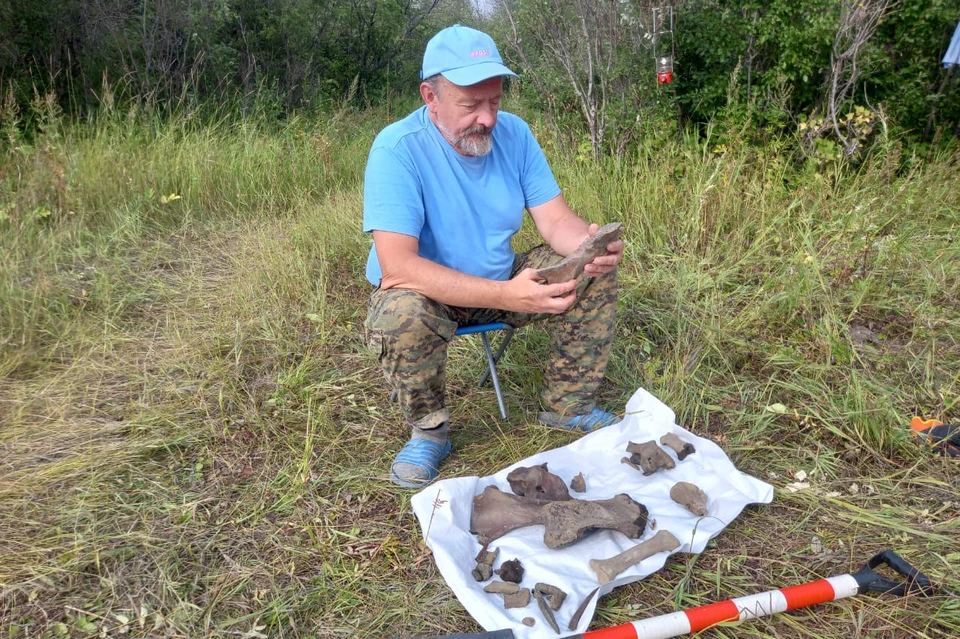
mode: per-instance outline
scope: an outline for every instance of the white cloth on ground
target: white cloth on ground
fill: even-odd
[[[491,542],[490,549],[499,548],[497,567],[506,560],[519,559],[525,570],[521,586],[532,588],[538,581],[560,587],[569,594],[556,616],[563,635],[567,633],[567,624],[582,600],[599,584],[588,560],[609,558],[653,536],[658,530],[670,530],[683,544],[674,552],[699,553],[750,503],[771,503],[773,486],[737,470],[722,449],[712,441],[696,436],[675,424],[675,412],[641,387],[628,402],[623,421],[591,433],[566,446],[536,454],[487,477],[458,477],[435,482],[412,497],[411,503],[442,576],[469,613],[487,631],[511,628],[518,639],[551,639],[557,636],[543,619],[535,601],[525,608],[504,610],[501,596],[483,592],[486,583],[476,582],[471,574],[481,545],[470,531],[473,498],[492,484],[512,494],[505,476],[515,468],[547,463],[549,470],[567,482],[582,471],[588,492],[571,496],[598,501],[624,492],[648,508],[650,521],[656,520],[656,531],[649,523],[641,538],[635,541],[616,531],[599,530],[564,548],[550,551],[543,543],[543,525],[518,528]],[[697,450],[680,462],[672,450],[663,448],[677,462],[676,467],[647,476],[620,461],[629,442],[658,441],[662,435],[673,432]],[[601,586],[582,616],[576,631],[585,633],[592,619],[598,598],[619,586],[641,579],[661,569],[670,553],[660,553],[621,573],[617,579]],[[678,481],[694,482],[708,495],[708,517],[693,516],[669,497],[670,488]],[[523,617],[533,617],[537,622],[533,628],[521,624]]]

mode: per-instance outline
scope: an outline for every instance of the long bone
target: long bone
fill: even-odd
[[[481,544],[488,543],[514,529],[525,526],[540,524],[544,526],[544,544],[552,550],[579,540],[591,531],[602,528],[616,530],[633,539],[641,538],[647,522],[648,509],[625,494],[620,494],[605,500],[589,500],[571,499],[563,501],[546,501],[521,497],[503,492],[495,486],[488,486],[481,494],[474,497],[470,531],[477,535]]]
[[[588,563],[597,575],[599,583],[604,584],[610,582],[620,573],[647,558],[661,552],[674,550],[680,546],[679,540],[671,533],[665,530],[660,530],[651,538],[611,558],[602,560],[598,559],[593,559]]]

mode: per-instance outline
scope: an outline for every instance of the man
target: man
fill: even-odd
[[[585,432],[614,423],[619,418],[596,407],[593,396],[602,379],[608,361],[615,320],[617,290],[616,267],[622,256],[623,242],[610,242],[606,253],[585,267],[583,279],[548,285],[535,276],[535,269],[556,263],[599,229],[578,217],[566,203],[541,150],[525,122],[512,114],[498,112],[503,77],[516,75],[504,65],[492,38],[480,31],[457,25],[442,30],[427,43],[422,66],[420,91],[424,106],[380,132],[371,148],[365,173],[363,229],[374,237],[365,275],[376,288],[371,297],[366,325],[369,345],[378,355],[386,377],[394,387],[412,436],[392,463],[391,481],[406,487],[422,487],[436,478],[439,464],[452,450],[447,438],[449,414],[444,402],[446,349],[458,326],[503,321],[518,327],[535,320],[550,318],[551,352],[544,373],[542,424]],[[526,208],[546,243],[521,255],[514,255],[510,239],[520,228]]]

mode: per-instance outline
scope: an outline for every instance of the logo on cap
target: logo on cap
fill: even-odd
[[[479,49],[471,53],[471,58],[486,57],[490,56],[490,51],[486,49]]]

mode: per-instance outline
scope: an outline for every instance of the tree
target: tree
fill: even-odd
[[[527,73],[543,95],[551,95],[561,82],[569,89],[585,124],[592,151],[597,156],[608,147],[621,151],[632,137],[632,119],[625,127],[625,119],[617,116],[618,112],[629,111],[629,115],[639,115],[640,57],[637,50],[650,40],[640,17],[649,7],[643,3],[624,0],[499,0],[499,7],[507,18],[512,36],[510,43]]]

